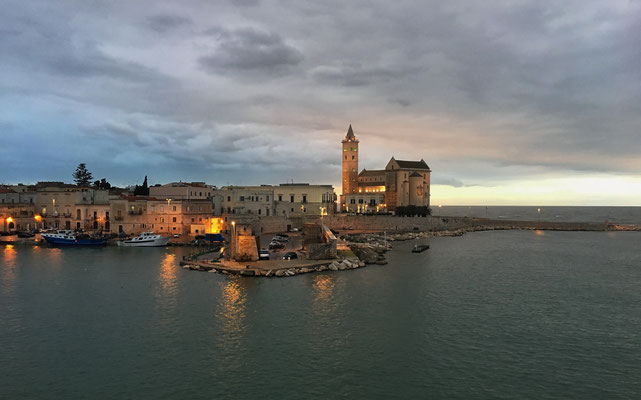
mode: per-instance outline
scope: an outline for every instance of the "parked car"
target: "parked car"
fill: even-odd
[[[292,228],[291,231],[293,232],[297,232],[300,230],[297,228]]]
[[[269,245],[269,249],[272,250],[277,249],[281,249],[285,247],[285,244],[277,241],[271,241]]]
[[[180,234],[173,234],[173,238],[179,238],[180,236]]]
[[[283,260],[288,260],[297,259],[297,253],[293,252],[288,252],[283,256]]]
[[[283,242],[285,243],[289,241],[288,237],[284,237],[279,235],[277,235],[272,238],[272,241],[279,242]]]
[[[259,260],[269,260],[270,258],[270,254],[268,250],[266,249],[261,249],[259,252],[258,257],[259,255]]]

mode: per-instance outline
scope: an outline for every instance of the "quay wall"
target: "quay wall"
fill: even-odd
[[[640,230],[641,227],[632,225],[621,226],[607,225],[603,223],[587,223],[565,222],[497,220],[485,219],[481,218],[432,216],[424,217],[400,217],[389,215],[358,215],[337,214],[321,217],[316,216],[312,217],[288,218],[283,216],[255,217],[250,223],[256,233],[269,233],[286,232],[288,227],[302,229],[306,223],[321,223],[327,227],[342,233],[347,229],[362,231],[390,232],[395,231],[403,232],[410,231],[440,231],[466,229],[471,230],[496,229],[530,229],[553,230],[585,231],[626,230]]]

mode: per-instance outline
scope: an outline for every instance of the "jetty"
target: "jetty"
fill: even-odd
[[[251,276],[280,277],[285,277],[314,272],[348,270],[365,267],[367,264],[357,258],[341,259],[330,260],[269,260],[249,262],[243,262],[224,260],[212,262],[208,262],[189,260],[184,260],[179,263],[183,268],[192,270],[214,272],[230,275]]]

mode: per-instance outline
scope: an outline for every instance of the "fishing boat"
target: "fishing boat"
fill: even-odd
[[[50,244],[57,246],[99,246],[107,244],[107,239],[103,237],[91,237],[85,234],[77,234],[70,230],[59,230],[54,233],[42,233],[41,236],[44,239]]]
[[[413,253],[419,253],[424,251],[430,248],[430,246],[426,244],[420,245],[418,245],[418,244],[414,246],[412,250]]]
[[[117,242],[118,246],[133,247],[157,247],[166,246],[169,241],[172,237],[163,237],[162,235],[156,234],[152,232],[145,232],[138,236],[131,239],[123,240]]]

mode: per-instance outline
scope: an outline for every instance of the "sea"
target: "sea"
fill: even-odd
[[[236,277],[182,269],[178,263],[190,248],[59,248],[13,244],[0,245],[0,399],[612,399],[639,399],[641,390],[641,232],[491,231],[397,243],[387,255],[389,263],[354,270],[308,274],[285,278]],[[624,216],[598,211],[594,218],[622,218],[621,222],[634,222],[634,212],[625,211]],[[429,243],[431,248],[421,254],[410,253],[415,243]]]
[[[641,207],[579,207],[557,206],[432,206],[432,214],[436,216],[470,217],[475,218],[485,218],[502,220],[568,222],[580,222],[626,224],[641,224]]]

